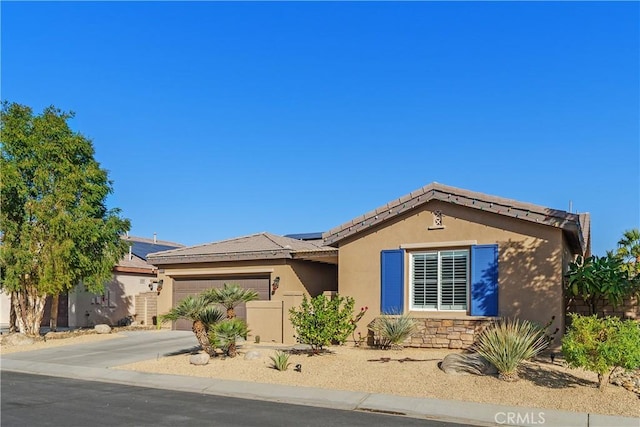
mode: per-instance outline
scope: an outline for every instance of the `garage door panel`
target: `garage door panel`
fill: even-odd
[[[258,292],[259,300],[270,300],[270,278],[267,276],[250,277],[246,276],[239,277],[229,276],[231,277],[199,278],[186,278],[174,279],[173,292],[173,305],[174,307],[187,296],[195,296],[211,288],[222,288],[225,283],[240,285],[243,289],[251,289]],[[191,330],[192,324],[190,321],[182,320],[175,322],[174,329],[181,330]],[[236,316],[242,319],[246,320],[246,308],[244,303],[238,305],[235,309]]]

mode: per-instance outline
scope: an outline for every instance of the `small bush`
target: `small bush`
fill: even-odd
[[[518,367],[524,361],[532,358],[549,346],[549,339],[544,328],[527,320],[509,319],[502,319],[487,327],[480,335],[475,344],[476,351],[497,368],[500,378],[507,381],[514,381],[518,379]]]
[[[376,318],[371,327],[378,337],[378,344],[381,348],[386,349],[393,347],[401,347],[403,342],[416,330],[416,322],[409,314],[392,314],[384,314],[380,317]]]
[[[352,318],[354,303],[354,299],[350,297],[342,297],[337,294],[334,298],[329,299],[323,295],[319,295],[309,300],[305,295],[299,309],[294,308],[290,309],[290,320],[296,332],[298,342],[310,345],[314,353],[319,353],[323,347],[332,344],[343,344],[355,329],[356,325]]]
[[[216,324],[209,334],[209,339],[212,346],[221,348],[229,358],[237,356],[237,351],[236,342],[238,338],[244,338],[245,340],[249,331],[246,324],[243,320],[236,318],[231,318]]]
[[[571,325],[562,340],[562,354],[570,367],[580,367],[598,374],[599,388],[604,389],[608,383],[610,374],[617,367],[632,370],[640,367],[640,325],[632,320],[623,321],[615,317],[600,318],[596,316],[583,316],[571,313]]]
[[[272,368],[276,369],[280,371],[286,371],[291,364],[289,361],[289,354],[282,351],[277,351],[275,355],[269,357],[272,361]]]

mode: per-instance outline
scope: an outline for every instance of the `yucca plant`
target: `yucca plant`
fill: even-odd
[[[161,323],[183,319],[189,320],[193,322],[192,329],[202,349],[211,356],[216,356],[215,347],[211,345],[208,335],[208,332],[219,322],[224,318],[224,313],[216,307],[211,305],[209,301],[201,296],[194,297],[192,296],[186,296],[177,306],[173,308],[167,313],[158,317]]]
[[[402,343],[416,330],[416,322],[409,314],[392,314],[385,313],[380,317],[376,318],[373,323],[372,328],[378,337],[380,348],[387,349],[393,347],[402,347]]]
[[[235,318],[235,307],[240,304],[259,299],[259,296],[257,292],[251,289],[245,289],[237,284],[229,284],[225,283],[222,288],[213,288],[208,290],[203,293],[204,297],[208,299],[212,303],[221,304],[227,311],[227,318],[230,319]]]
[[[536,324],[526,320],[512,319],[501,319],[486,328],[480,335],[475,344],[476,351],[497,368],[500,379],[507,381],[514,381],[518,379],[518,368],[523,361],[533,358],[550,345],[545,329]]]
[[[286,371],[291,364],[289,361],[289,354],[282,351],[277,351],[275,355],[269,356],[272,361],[272,367],[280,371]]]
[[[210,333],[210,342],[212,346],[219,346],[225,353],[229,357],[237,357],[237,347],[236,342],[238,338],[246,338],[249,331],[245,322],[242,319],[234,318],[225,320],[215,325],[213,329]]]

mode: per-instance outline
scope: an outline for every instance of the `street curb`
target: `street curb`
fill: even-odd
[[[589,427],[640,427],[640,418],[623,417],[535,408],[508,406],[462,401],[407,397],[393,395],[368,393],[239,381],[140,372],[107,368],[82,367],[0,358],[0,370],[100,382],[213,395],[346,410],[353,410],[407,416],[415,418],[470,424],[481,426],[514,425],[528,427],[534,426]]]

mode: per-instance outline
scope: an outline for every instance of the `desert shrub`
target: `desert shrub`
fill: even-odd
[[[384,313],[373,321],[372,328],[378,339],[377,343],[381,348],[386,349],[393,347],[401,347],[402,343],[416,330],[416,321],[409,314],[404,314]]]
[[[232,357],[237,356],[237,349],[236,342],[238,338],[244,338],[245,340],[249,331],[246,324],[242,319],[236,318],[231,318],[218,323],[212,329],[209,334],[209,339],[212,346],[221,348],[227,356]]]
[[[599,385],[600,389],[604,389],[609,380],[610,373],[617,367],[632,370],[640,367],[640,326],[636,321],[630,320],[624,321],[616,317],[600,318],[596,316],[583,316],[576,314],[571,314],[571,324],[562,340],[562,352],[566,362],[571,367],[580,367],[598,374]]]
[[[277,351],[275,355],[269,356],[272,361],[272,367],[280,371],[286,371],[291,364],[289,361],[289,354],[282,351]]]
[[[488,326],[478,337],[474,347],[477,352],[496,367],[499,373],[499,377],[504,380],[513,381],[518,379],[518,367],[524,361],[532,358],[549,346],[549,340],[545,328],[526,320],[512,319],[502,319]]]
[[[317,353],[325,346],[332,344],[343,344],[354,330],[356,325],[352,318],[354,303],[354,299],[350,297],[342,297],[338,295],[331,299],[319,294],[310,300],[305,295],[299,309],[292,308],[289,313],[291,322],[296,332],[298,342],[310,345],[313,351]]]

